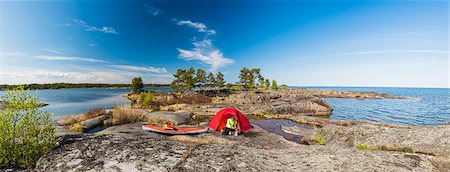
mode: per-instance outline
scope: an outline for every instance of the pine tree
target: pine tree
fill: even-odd
[[[265,81],[265,87],[266,89],[270,88],[270,81],[271,80],[267,79]]]
[[[214,85],[219,87],[223,87],[225,85],[225,81],[223,77],[225,76],[220,72],[219,71],[216,75],[215,83]]]
[[[213,73],[210,72],[208,75],[207,80],[207,82],[209,86],[213,86],[214,85],[216,81]]]
[[[271,88],[275,90],[276,89],[278,88],[277,83],[275,80],[272,80],[272,84]]]
[[[195,77],[197,84],[195,85],[205,85],[207,81],[206,74],[206,72],[202,69],[198,69],[196,75],[196,79]]]

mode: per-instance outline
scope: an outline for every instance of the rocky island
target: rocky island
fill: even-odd
[[[69,131],[70,126],[61,126],[56,129],[60,138],[58,146],[42,157],[38,162],[35,169],[41,171],[163,171],[350,171],[450,171],[450,125],[428,126],[409,126],[360,121],[334,120],[326,118],[333,110],[332,106],[323,98],[392,99],[409,97],[398,97],[381,93],[301,89],[259,89],[251,91],[241,91],[222,96],[210,98],[194,92],[188,92],[178,95],[154,93],[152,108],[144,108],[140,106],[140,100],[134,96],[137,104],[126,109],[117,108],[98,112],[101,118],[94,118],[97,124],[115,123],[101,131],[92,133],[85,133]],[[299,142],[290,141],[257,125],[248,132],[238,136],[222,136],[216,132],[210,131],[204,134],[196,135],[170,136],[143,131],[140,126],[147,123],[159,123],[169,121],[180,126],[185,125],[207,126],[209,120],[223,107],[235,107],[242,111],[252,121],[260,119],[285,119],[309,126],[310,128],[282,126],[282,131],[301,137]],[[127,124],[120,123],[113,117],[119,113],[139,113],[139,117]],[[194,100],[189,102],[181,100]],[[128,95],[132,99],[133,95]]]

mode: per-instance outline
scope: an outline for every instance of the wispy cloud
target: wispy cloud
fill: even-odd
[[[81,20],[78,20],[76,19],[72,21],[74,21],[74,22],[84,28],[85,31],[101,32],[105,33],[118,34],[118,32],[112,27],[107,27],[105,26],[99,27],[88,25],[85,21]]]
[[[214,46],[211,39],[204,39],[206,40],[199,41],[195,41],[193,42],[194,48],[190,50],[188,50],[177,48],[179,52],[179,58],[187,60],[197,60],[202,62],[211,66],[210,70],[215,71],[219,68],[223,67],[234,62],[232,59],[224,57],[223,53],[218,49]]]
[[[46,48],[42,49],[42,50],[53,53],[63,55],[64,53],[60,51],[49,49],[44,49]]]
[[[162,15],[164,14],[163,11],[153,6],[148,6],[148,8],[147,12],[148,12],[155,16]]]
[[[18,57],[22,57],[27,56],[27,54],[23,52],[0,52],[0,58],[7,58]]]
[[[133,66],[129,65],[111,65],[111,66],[124,70],[138,71],[142,72],[146,72],[161,73],[167,73],[167,69],[165,68],[159,68],[150,66],[150,67]]]
[[[180,20],[175,18],[171,19],[177,23],[177,25],[185,25],[192,28],[196,29],[199,32],[206,33],[210,35],[212,35],[216,34],[216,31],[212,29],[208,29],[206,25],[202,23],[198,22],[193,22],[189,20]]]
[[[335,54],[326,56],[326,57],[337,56],[343,56],[358,55],[362,55],[379,54],[399,54],[410,53],[414,53],[437,54],[449,54],[449,52],[448,51],[434,50],[378,50],[376,51],[367,51],[351,52]]]
[[[110,63],[107,61],[91,58],[78,57],[66,56],[54,56],[44,55],[40,55],[38,56],[33,56],[33,58],[38,59],[45,60],[49,60],[66,61],[80,61],[91,62],[106,63]]]

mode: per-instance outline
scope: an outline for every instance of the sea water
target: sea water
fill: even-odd
[[[331,104],[334,109],[330,116],[331,119],[350,120],[360,120],[371,121],[395,124],[420,125],[436,125],[450,121],[450,89],[442,88],[392,88],[370,87],[306,87],[313,89],[326,89],[352,91],[357,91],[380,92],[398,96],[407,96],[411,97],[422,98],[417,100],[405,99],[390,99],[366,100],[331,98],[327,99]],[[59,118],[70,115],[83,113],[95,108],[110,108],[116,105],[129,104],[131,101],[121,96],[131,90],[128,88],[81,88],[78,89],[38,90],[38,96],[41,101],[50,104],[42,109],[55,114],[55,118]],[[171,88],[164,87],[160,88],[145,88],[152,90],[158,90],[169,91]],[[4,95],[4,91],[0,91],[0,95]],[[33,90],[29,93],[36,93]]]

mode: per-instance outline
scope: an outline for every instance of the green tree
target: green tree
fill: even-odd
[[[176,74],[172,75],[175,77],[175,80],[173,80],[170,86],[175,90],[184,92],[193,88],[197,82],[197,80],[195,76],[194,78],[195,70],[192,66],[189,70],[179,69],[177,70]]]
[[[244,85],[242,86],[247,87],[248,83],[249,85],[248,80],[248,75],[250,71],[247,67],[243,67],[240,72],[239,76],[239,80],[240,79],[238,83]]]
[[[240,80],[239,83],[243,85],[245,88],[249,88],[251,89],[255,87],[255,73],[259,74],[259,69],[255,68],[253,69],[249,69],[245,67],[241,69],[241,72],[239,76]]]
[[[132,83],[130,87],[132,92],[135,93],[137,93],[141,92],[141,91],[144,87],[144,85],[141,77],[135,77],[132,79]]]
[[[173,89],[179,91],[184,91],[184,86],[186,82],[187,81],[185,81],[183,76],[186,71],[187,70],[182,69],[178,69],[176,73],[174,74],[173,75],[175,79],[172,82],[170,86]]]
[[[214,86],[216,82],[216,80],[213,73],[210,72],[208,75],[207,80],[209,86]]]
[[[22,168],[33,167],[38,159],[44,154],[54,147],[56,139],[53,123],[52,115],[44,111],[40,111],[39,108],[43,104],[37,99],[37,95],[31,96],[28,91],[25,90],[23,86],[19,86],[19,87],[6,91],[4,96],[1,97],[2,101],[6,106],[4,109],[0,110],[0,167],[5,168]]]
[[[206,72],[202,69],[198,69],[196,75],[196,79],[195,77],[197,84],[195,85],[205,85],[207,81],[206,74]]]
[[[265,87],[266,89],[270,88],[270,81],[271,80],[267,79],[265,81]]]
[[[263,77],[260,75],[257,76],[259,84],[259,88],[264,88],[265,86],[265,81],[264,77]]]
[[[271,88],[274,89],[278,89],[277,82],[274,80],[272,80],[272,83]]]
[[[223,87],[225,84],[224,75],[220,72],[219,71],[216,75],[215,83],[214,85],[219,87]]]
[[[194,77],[195,73],[195,70],[192,66],[190,69],[185,72],[184,76],[185,82],[186,80],[185,88],[189,90],[193,88],[197,82],[195,76]]]

